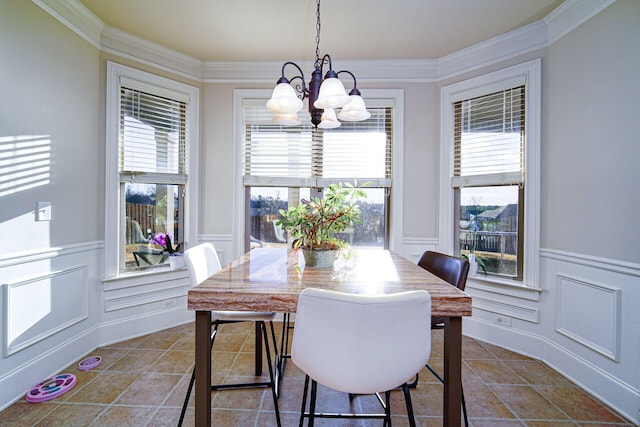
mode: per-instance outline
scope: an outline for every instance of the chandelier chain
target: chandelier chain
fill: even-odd
[[[316,16],[317,20],[316,25],[316,64],[318,64],[320,60],[319,48],[320,40],[321,23],[320,18],[320,0],[315,1],[317,5]]]

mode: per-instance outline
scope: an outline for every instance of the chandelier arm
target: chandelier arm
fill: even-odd
[[[320,70],[321,74],[323,72],[323,68],[324,64],[328,64],[329,66],[329,71],[333,71],[332,68],[332,62],[331,58],[329,54],[325,54],[322,58],[323,59],[317,59],[315,64],[315,68]]]
[[[339,76],[342,73],[346,73],[350,75],[353,79],[353,88],[349,95],[361,95],[359,90],[357,88],[357,81],[355,75],[351,72],[347,70],[341,70],[335,74]]]
[[[283,64],[281,72],[281,77],[278,81],[278,83],[287,83],[291,84],[295,79],[300,79],[302,83],[300,88],[300,85],[292,85],[298,93],[302,95],[302,99],[308,96],[309,92],[304,78],[304,73],[300,66],[295,63],[291,61],[288,61]],[[298,70],[299,74],[290,79],[285,78],[285,69],[287,65],[292,65]]]
[[[309,96],[309,91],[306,86],[304,78],[301,76],[296,76],[292,78],[291,77],[290,82],[291,86],[294,87],[295,91],[301,95],[300,99],[304,100],[305,98]],[[297,80],[295,79],[299,79],[301,80],[301,84],[293,84],[294,80]]]

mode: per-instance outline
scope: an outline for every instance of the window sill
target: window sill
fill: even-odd
[[[188,282],[188,272],[186,267],[173,270],[168,268],[160,268],[146,271],[122,273],[117,276],[102,279],[105,291],[127,288],[138,286],[148,285],[154,283],[162,283],[179,280]]]
[[[522,282],[509,279],[490,276],[484,276],[483,274],[479,274],[473,277],[468,277],[466,287],[472,289],[476,289],[515,297],[535,301],[539,300],[542,289],[536,287],[528,286]]]

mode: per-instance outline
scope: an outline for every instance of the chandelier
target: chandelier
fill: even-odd
[[[308,98],[308,105],[312,123],[315,127],[325,129],[336,128],[340,126],[340,121],[362,121],[370,117],[360,93],[356,86],[356,77],[349,70],[333,71],[331,57],[326,53],[321,59],[319,55],[320,31],[321,27],[320,18],[320,0],[316,0],[317,5],[316,18],[316,57],[311,80],[307,86],[302,69],[293,62],[285,62],[282,67],[281,75],[266,106],[268,110],[274,114],[273,121],[284,126],[293,126],[301,124],[297,114],[303,107],[303,99]],[[343,84],[337,77],[342,74],[347,74],[353,78],[353,87],[348,96]],[[288,65],[296,68],[299,74],[288,80],[285,76],[285,69]],[[326,63],[329,68],[323,78],[323,68]],[[294,85],[291,84],[297,79],[301,80]],[[336,115],[336,109],[342,109]]]

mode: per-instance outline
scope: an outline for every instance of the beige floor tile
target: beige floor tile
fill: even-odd
[[[518,418],[528,420],[568,420],[568,417],[560,410],[530,386],[493,384],[488,385],[505,404]]]
[[[624,423],[625,421],[604,405],[580,389],[575,387],[565,387],[537,386],[536,390],[557,406],[567,414],[575,421],[615,423]]]
[[[148,368],[147,372],[167,373],[184,374],[192,371],[194,364],[194,352],[190,351],[166,351]]]
[[[151,373],[143,373],[122,394],[115,402],[115,404],[124,405],[152,405],[157,406],[161,405],[181,378],[181,375],[175,375]]]
[[[69,398],[67,402],[106,404],[112,404],[140,375],[136,373],[128,373],[128,374],[108,372],[100,372],[96,377],[73,393]]]
[[[137,427],[146,425],[148,421],[152,418],[157,409],[151,407],[129,406],[111,406],[99,417],[90,425],[93,427],[112,427],[116,426],[121,427]]]
[[[56,402],[51,403],[52,401],[34,404],[27,402],[23,399],[22,399],[0,412],[0,426],[5,427],[21,427],[33,425],[43,418],[43,417],[56,409],[60,405]]]
[[[43,420],[35,425],[38,427],[58,427],[62,426],[67,427],[83,427],[87,426],[101,413],[107,408],[107,406],[101,405],[79,404],[63,404],[65,405],[60,405]]]
[[[486,383],[507,384],[525,384],[524,380],[500,360],[465,360],[466,365],[470,367],[472,371]]]
[[[103,359],[102,365],[90,371],[79,371],[76,366],[84,357],[68,366],[65,372],[74,372],[79,382],[70,392],[51,401],[39,404],[30,404],[22,400],[0,412],[0,427],[66,426],[85,425],[93,419],[96,426],[176,426],[191,375],[194,358],[194,322],[100,348],[85,356],[100,355]],[[582,391],[565,378],[543,363],[496,346],[465,337],[463,341],[463,383],[471,427],[615,427],[631,425],[597,400]],[[254,324],[250,322],[222,325],[213,353],[212,382],[254,381]],[[212,391],[212,418],[215,426],[251,426],[270,427],[276,425],[273,400],[269,389]],[[426,368],[421,370],[417,388],[410,390],[418,426],[433,427],[442,425],[442,410],[443,386]],[[283,427],[298,425],[305,374],[288,359],[278,402]],[[318,406],[320,410],[335,412],[378,410],[378,402],[371,396],[359,396],[350,402],[347,394],[320,387]],[[443,373],[443,330],[433,330],[430,364],[439,373]],[[391,400],[394,427],[407,427],[408,423],[403,394],[394,390]],[[380,427],[380,420],[341,420],[325,419],[317,421],[316,426],[339,427]],[[194,426],[193,394],[188,405],[184,426]],[[268,379],[267,360],[263,358],[263,380]],[[276,339],[280,345],[281,328],[276,324]]]
[[[484,418],[511,419],[516,418],[515,414],[510,410],[505,405],[488,386],[480,384],[470,384],[464,387],[466,405],[469,418]]]
[[[503,362],[508,366],[528,383],[532,385],[558,385],[571,386],[571,382],[563,376],[559,374],[540,361],[528,360],[508,360]]]
[[[145,372],[157,359],[161,357],[164,352],[159,350],[143,350],[133,349],[122,357],[108,368],[109,371],[141,372]]]

